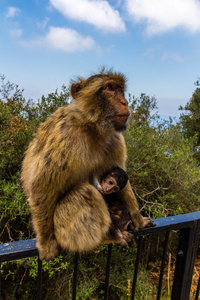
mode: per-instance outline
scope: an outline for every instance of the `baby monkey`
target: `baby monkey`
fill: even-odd
[[[130,230],[135,230],[133,225],[128,211],[124,202],[120,198],[116,193],[126,186],[128,180],[128,176],[126,172],[122,169],[118,167],[116,167],[106,172],[100,179],[100,182],[97,186],[98,191],[102,194],[108,206],[112,222],[109,232],[112,238],[121,240],[118,242],[124,246],[128,246],[127,241],[131,240],[133,236],[131,233],[127,232],[128,226]]]

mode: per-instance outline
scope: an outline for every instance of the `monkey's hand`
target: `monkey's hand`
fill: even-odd
[[[140,213],[138,209],[137,213],[132,214],[131,217],[133,223],[130,225],[132,226],[130,226],[133,231],[139,231],[137,230],[144,228],[157,226],[156,225],[149,217],[143,217]]]
[[[42,244],[39,242],[38,241],[36,246],[37,246],[39,254],[39,259],[41,260],[45,260],[47,261],[53,259],[56,255],[57,257],[58,251],[58,244],[56,240],[57,239],[50,239],[52,240],[47,240],[45,244]]]
[[[144,227],[141,228],[151,227],[155,227],[157,225],[153,222],[154,221],[150,219],[152,218],[147,217],[143,217],[144,224],[143,222],[144,226]]]

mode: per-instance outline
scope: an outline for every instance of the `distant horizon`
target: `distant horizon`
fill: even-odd
[[[26,101],[31,100],[34,102],[36,102],[42,98],[42,96],[47,97],[48,95],[49,94],[55,92],[57,89],[59,94],[59,92],[61,92],[62,85],[64,85],[68,88],[70,88],[70,81],[69,84],[64,83],[59,87],[58,87],[53,91],[54,90],[39,95],[39,91],[38,94],[36,91],[36,95],[38,96],[33,97],[28,89],[26,92],[26,88],[19,85],[17,82],[13,81],[6,77],[6,75],[0,73],[1,75],[5,76],[5,82],[9,81],[12,85],[12,83],[18,85],[19,89],[22,90],[23,90],[23,95],[26,100]],[[191,96],[184,104],[184,105],[181,103],[181,99],[179,99],[180,100],[180,104],[177,105],[179,106],[175,109],[173,115],[165,114],[163,110],[165,108],[163,104],[162,109],[162,111],[160,111],[159,104],[159,99],[156,98],[155,95],[148,95],[146,92],[145,94],[150,97],[155,97],[155,98],[157,102],[157,109],[154,110],[154,112],[157,112],[160,117],[165,120],[168,120],[170,117],[179,119],[181,113],[183,113],[183,111],[180,111],[179,108],[181,106],[185,107],[184,106],[192,97],[192,94]],[[130,94],[136,98],[140,98],[140,95],[144,92],[140,91],[142,92],[138,95],[135,95],[127,90],[125,97],[128,99],[128,95]],[[171,101],[177,104],[178,103],[178,99],[176,101],[172,99]],[[166,99],[165,105],[167,106],[169,102]],[[194,89],[193,93],[195,91],[195,87],[194,85]]]

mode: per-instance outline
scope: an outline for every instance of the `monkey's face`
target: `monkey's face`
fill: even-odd
[[[101,194],[109,194],[118,192],[120,189],[116,180],[114,176],[109,175],[104,179],[103,179],[101,184],[98,184],[97,188]]]
[[[102,96],[104,100],[105,98],[107,116],[115,129],[115,130],[120,131],[125,130],[127,126],[127,122],[130,114],[130,110],[128,106],[128,101],[125,99],[124,94],[124,85],[121,83],[115,80],[107,80],[103,85],[102,92]]]

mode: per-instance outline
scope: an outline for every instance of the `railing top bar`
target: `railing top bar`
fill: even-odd
[[[22,258],[34,256],[38,255],[38,251],[36,247],[36,239],[28,239],[30,240],[25,240],[8,243],[2,244],[0,244],[0,262],[7,261],[9,261]]]
[[[145,228],[133,234],[136,236],[145,235],[146,235],[159,232],[171,230],[177,230],[182,228],[193,227],[197,221],[200,227],[200,211],[197,212],[191,213],[173,216],[166,217],[152,220],[155,222],[156,226],[156,227]]]
[[[140,230],[133,235],[137,236],[146,235],[159,232],[171,230],[177,230],[183,228],[191,227],[195,226],[197,221],[200,227],[200,211],[197,212],[186,214],[169,217],[160,218],[154,220],[156,227],[147,228]],[[22,258],[34,256],[39,255],[36,246],[36,239],[31,239],[29,240],[24,240],[10,243],[0,244],[0,262],[9,261]]]

